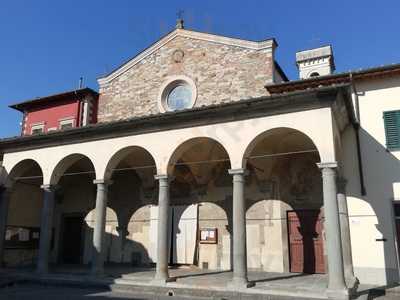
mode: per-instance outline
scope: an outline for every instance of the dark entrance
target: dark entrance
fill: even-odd
[[[394,206],[395,221],[396,225],[397,239],[398,252],[399,258],[400,260],[400,205],[399,203],[395,203]]]
[[[62,232],[62,241],[61,254],[60,258],[62,263],[69,264],[77,264],[82,263],[83,244],[84,228],[84,216],[80,215],[64,215],[63,219]]]
[[[290,272],[311,274],[316,273],[325,273],[322,228],[321,215],[319,210],[297,210],[295,211],[288,211],[287,215],[288,225],[289,244],[290,266]]]

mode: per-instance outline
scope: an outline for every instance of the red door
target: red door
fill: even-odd
[[[288,220],[289,249],[290,261],[290,271],[298,273],[307,273],[311,274],[316,273],[325,273],[324,259],[323,246],[322,225],[320,211],[318,210],[300,210],[296,211],[288,211]]]

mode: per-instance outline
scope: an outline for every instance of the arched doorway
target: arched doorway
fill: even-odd
[[[10,267],[20,267],[35,266],[37,262],[39,246],[40,230],[43,192],[41,186],[43,183],[43,176],[42,169],[36,161],[28,159],[20,162],[10,171],[8,178],[10,185],[10,190],[8,208],[7,223],[5,235],[4,253],[3,260],[5,266]]]
[[[313,273],[325,273],[325,263],[323,245],[323,221],[321,211],[323,203],[321,174],[316,164],[320,161],[319,153],[311,139],[300,131],[288,128],[277,128],[268,131],[255,138],[246,151],[245,158],[246,167],[249,171],[249,175],[246,181],[247,227],[247,237],[248,267],[267,271],[280,272]]]
[[[62,266],[85,264],[91,262],[86,259],[92,251],[92,242],[91,237],[93,233],[92,230],[85,221],[85,217],[95,206],[96,188],[92,181],[96,178],[94,165],[87,156],[80,154],[71,154],[60,161],[56,166],[53,171],[51,179],[51,183],[57,187],[55,191],[54,226],[55,235],[54,242],[54,246],[50,253],[50,262],[54,264],[64,265]]]
[[[168,174],[171,179],[170,190],[171,203],[170,222],[170,264],[182,264],[195,265],[205,269],[230,269],[231,261],[231,228],[232,194],[232,179],[228,172],[230,168],[230,161],[228,153],[220,143],[210,138],[199,137],[184,142],[175,150],[169,162]]]

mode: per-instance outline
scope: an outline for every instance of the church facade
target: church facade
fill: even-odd
[[[233,271],[233,285],[239,288],[250,287],[247,270],[287,273],[328,274],[327,296],[333,298],[348,298],[352,288],[358,284],[389,285],[399,282],[398,236],[400,229],[400,166],[398,162],[400,146],[400,65],[394,65],[336,74],[333,53],[330,46],[298,52],[296,58],[300,79],[290,82],[274,58],[277,44],[274,39],[257,42],[192,31],[179,27],[112,72],[98,80],[100,88],[96,102],[96,124],[77,122],[83,126],[0,140],[1,182],[0,257],[4,267],[18,267],[34,264],[41,275],[51,272],[52,266],[66,264],[90,265],[92,275],[102,275],[107,264],[156,267],[154,283],[164,284],[170,280],[168,267],[172,265],[193,265],[200,269]],[[48,97],[50,105],[58,105],[57,97]]]

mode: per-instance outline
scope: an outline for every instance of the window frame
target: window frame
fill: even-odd
[[[195,105],[197,98],[197,88],[195,82],[190,77],[183,75],[178,75],[174,76],[169,76],[167,79],[161,87],[159,91],[158,100],[158,105],[159,111],[163,113],[166,112],[176,112],[178,111],[192,109]],[[191,101],[189,106],[183,109],[174,110],[169,108],[167,101],[169,95],[173,89],[180,85],[184,85],[188,87],[191,91]]]
[[[39,122],[37,123],[33,123],[31,124],[30,133],[32,135],[36,135],[45,133],[45,126],[44,122]],[[37,130],[40,129],[41,131],[42,132],[34,133],[35,130]]]
[[[58,129],[61,130],[67,130],[75,127],[75,118],[73,117],[67,117],[69,118],[65,118],[59,119],[58,124]],[[65,128],[61,128],[65,125],[71,125],[71,127]]]
[[[390,151],[400,151],[400,109],[397,109],[393,110],[383,111],[382,116],[384,124],[385,140],[385,145],[387,150]],[[393,141],[392,138],[396,138],[397,141]],[[390,128],[389,126],[395,126],[394,128]],[[392,132],[395,131],[395,133]],[[388,123],[390,122],[391,124]]]

